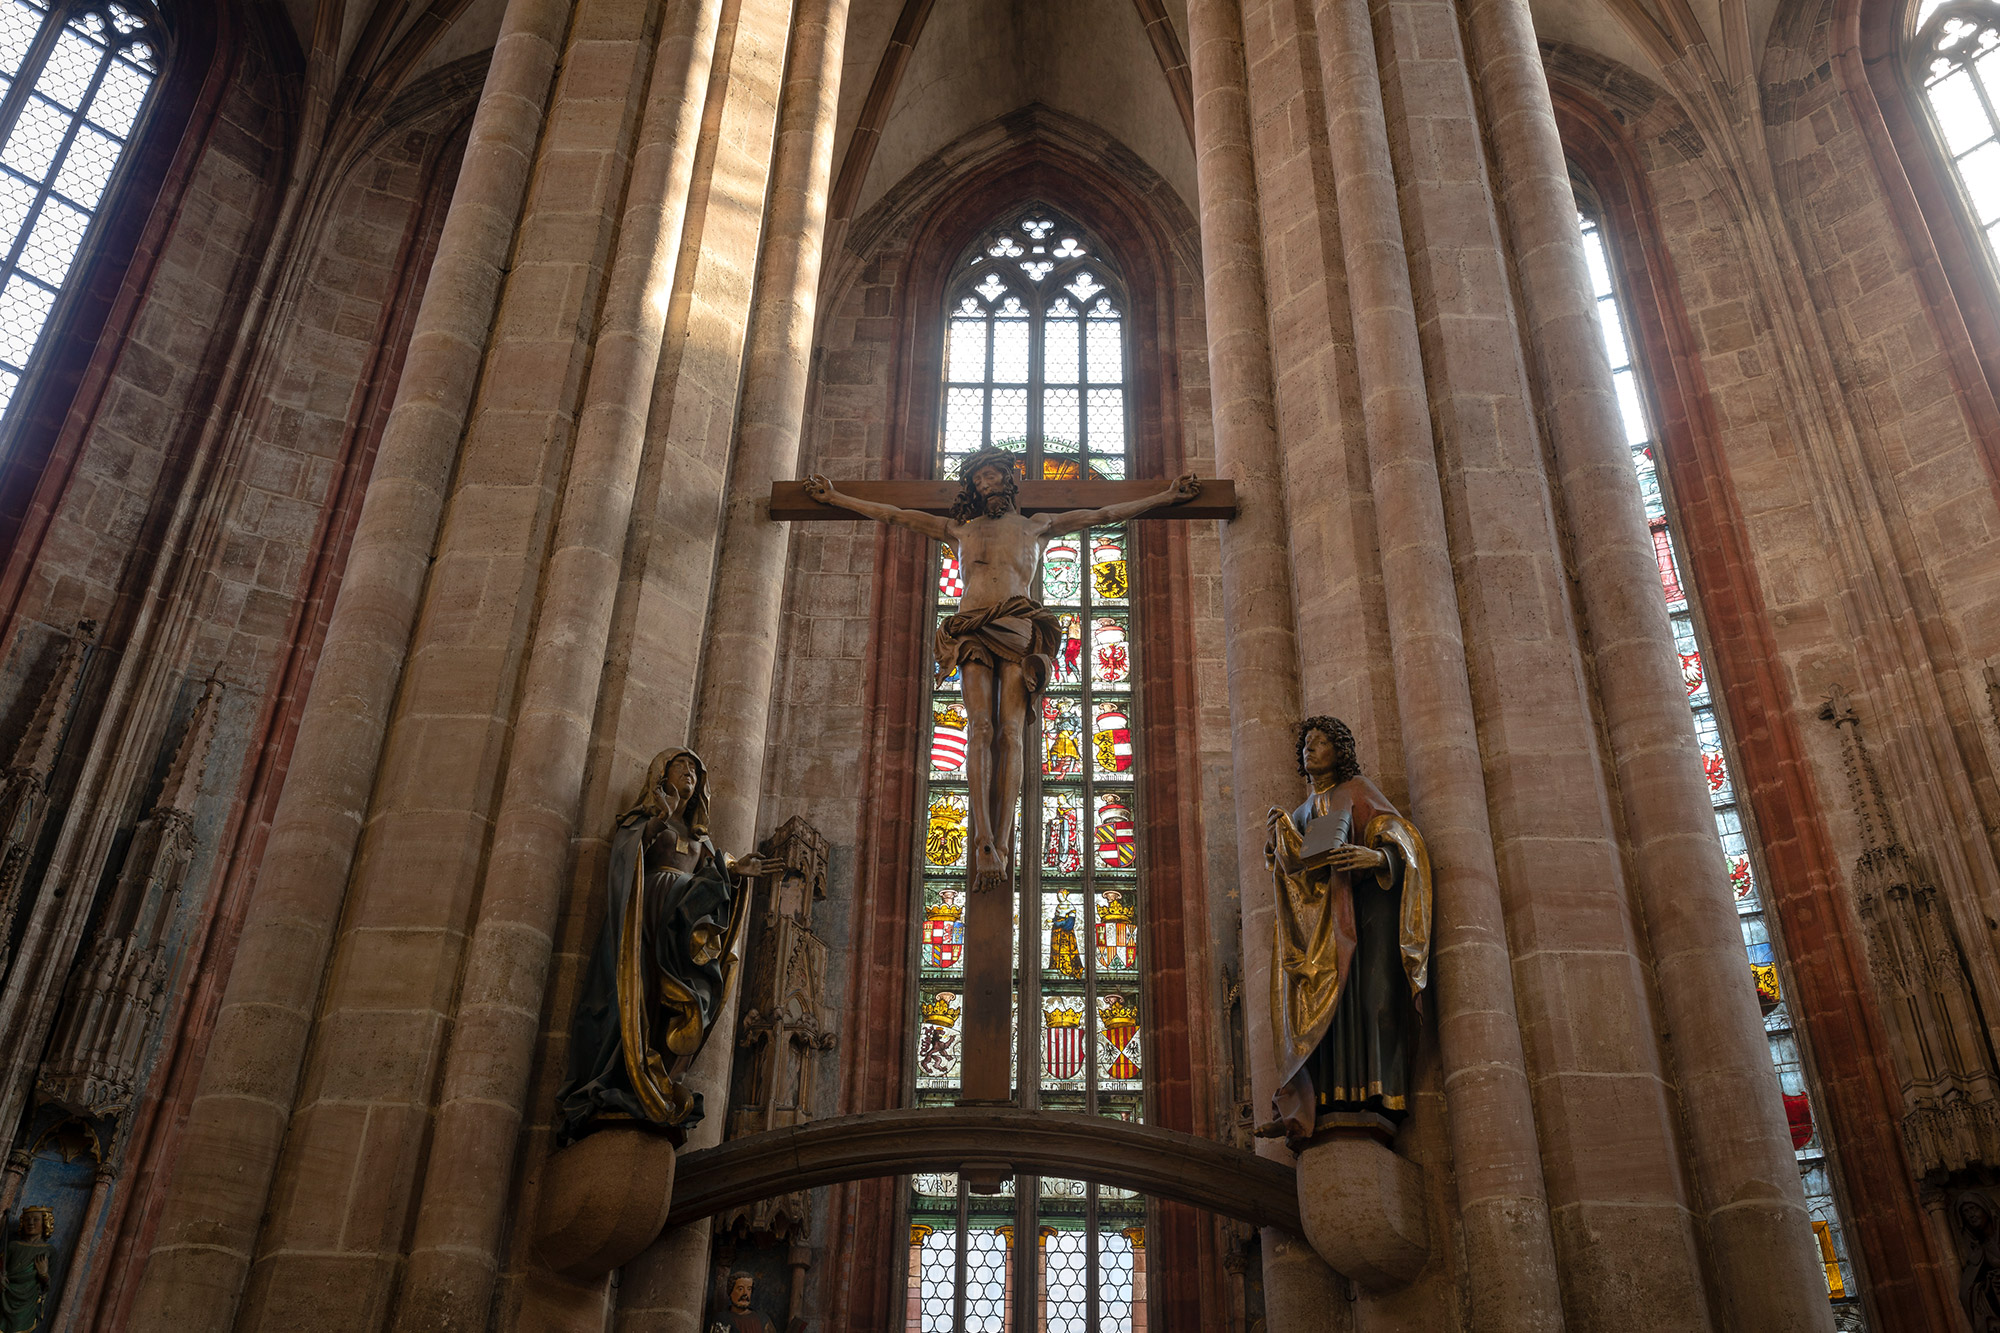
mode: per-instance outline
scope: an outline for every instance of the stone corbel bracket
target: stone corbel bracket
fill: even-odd
[[[1367,1134],[1345,1133],[1309,1145],[1297,1161],[1298,1209],[1306,1238],[1326,1264],[1369,1292],[1389,1292],[1410,1284],[1425,1267],[1430,1250],[1425,1210],[1423,1169]]]

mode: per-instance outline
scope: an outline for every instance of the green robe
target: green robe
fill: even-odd
[[[52,1247],[47,1243],[26,1241],[12,1234],[10,1229],[4,1237],[4,1258],[0,1258],[0,1333],[29,1333],[38,1322],[48,1286],[48,1268]]]

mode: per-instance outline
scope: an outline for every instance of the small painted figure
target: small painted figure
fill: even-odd
[[[1084,972],[1077,936],[1077,912],[1065,894],[1060,894],[1051,919],[1050,938],[1050,972],[1064,977],[1082,979]]]
[[[708,1333],[775,1333],[775,1327],[770,1317],[754,1308],[756,1276],[743,1270],[729,1274],[727,1292],[729,1304],[727,1319],[711,1320]]]
[[[48,1207],[32,1206],[21,1209],[12,1234],[0,1236],[0,1248],[4,1248],[4,1258],[0,1260],[0,1333],[26,1333],[36,1327],[51,1281],[50,1265],[53,1212]]]
[[[705,768],[692,750],[671,748],[652,760],[641,802],[621,816],[613,833],[606,875],[607,912],[572,1021],[568,1080],[558,1092],[557,1139],[564,1146],[607,1124],[634,1125],[667,1133],[678,1145],[703,1113],[700,1097],[679,1082],[709,1036],[734,972],[751,887],[742,881],[783,868],[775,862],[753,857],[739,861],[717,851],[708,835],[709,796]]]
[[[1426,985],[1430,943],[1431,890],[1428,857],[1421,836],[1360,770],[1351,731],[1336,718],[1315,715],[1299,727],[1295,749],[1300,773],[1310,782],[1309,798],[1290,814],[1273,807],[1267,818],[1266,858],[1273,875],[1277,909],[1273,969],[1273,1026],[1279,1046],[1279,1089],[1272,1102],[1277,1121],[1294,1143],[1308,1140],[1338,1113],[1375,1112],[1395,1122],[1407,1114],[1420,994]]]

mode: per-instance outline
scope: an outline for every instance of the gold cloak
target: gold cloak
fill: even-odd
[[[1281,1086],[1289,1082],[1325,1036],[1342,994],[1356,941],[1350,876],[1321,867],[1287,872],[1284,861],[1297,861],[1305,839],[1289,814],[1277,810],[1276,845],[1285,855],[1266,857],[1273,876],[1276,904],[1272,977],[1272,1012]],[[1373,848],[1393,847],[1402,864],[1402,894],[1399,918],[1400,953],[1413,1001],[1427,985],[1432,911],[1431,873],[1425,844],[1416,827],[1394,810],[1384,810],[1365,799],[1355,802],[1354,815],[1368,817],[1359,844]],[[1383,889],[1393,888],[1394,862],[1372,872]]]

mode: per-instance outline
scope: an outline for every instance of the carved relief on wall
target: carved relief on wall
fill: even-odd
[[[835,1014],[826,1001],[828,947],[812,928],[813,905],[824,898],[829,843],[814,827],[795,816],[784,823],[765,845],[765,855],[784,867],[768,880],[770,898],[755,905],[746,948],[747,966],[740,1006],[738,1045],[743,1054],[736,1063],[728,1135],[732,1138],[803,1124],[813,1119],[820,1064],[835,1042]],[[729,1209],[717,1215],[706,1328],[757,1328],[792,1329],[801,1325],[806,1272],[810,1266],[811,1191],[798,1191]]]
[[[50,810],[49,785],[83,678],[85,665],[99,629],[95,621],[83,620],[63,644],[58,661],[6,769],[0,772],[0,973],[10,959],[27,888],[27,873]]]
[[[1854,887],[1869,963],[1906,1107],[1901,1129],[1918,1177],[1938,1179],[1981,1167],[2000,1168],[2000,1077],[1968,976],[1956,925],[1929,858],[1902,838],[1856,714],[1844,692],[1836,688],[1818,714],[1840,734],[1843,763],[1863,845],[1855,864]]]

